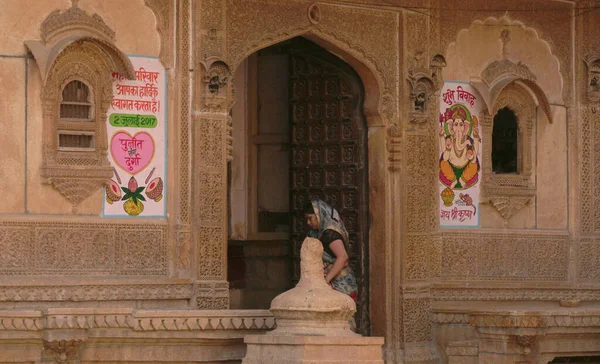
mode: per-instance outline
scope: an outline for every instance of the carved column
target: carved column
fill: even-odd
[[[431,303],[431,279],[434,274],[438,255],[435,250],[439,237],[437,177],[437,118],[439,106],[439,97],[437,93],[442,83],[441,67],[446,66],[442,56],[432,57],[432,51],[427,47],[430,34],[429,23],[426,14],[403,13],[404,19],[405,39],[404,56],[405,60],[404,75],[406,88],[404,110],[406,116],[403,155],[405,161],[401,186],[398,192],[402,195],[404,215],[402,219],[403,232],[401,252],[402,262],[401,273],[403,346],[404,354],[401,362],[425,363],[438,362],[438,356],[433,343],[432,330],[429,318]]]
[[[193,1],[194,47],[193,63],[195,73],[193,79],[194,96],[192,118],[192,141],[193,151],[191,168],[192,184],[192,235],[195,247],[197,288],[196,306],[201,309],[227,309],[229,305],[229,294],[227,278],[227,245],[228,225],[227,202],[227,164],[231,157],[231,120],[229,114],[233,99],[231,72],[227,64],[218,59],[223,59],[225,27],[224,16],[226,3],[222,1],[205,0]]]

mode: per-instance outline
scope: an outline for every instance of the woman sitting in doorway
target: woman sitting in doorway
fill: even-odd
[[[312,199],[305,205],[304,212],[309,231],[309,236],[320,240],[323,246],[323,256],[324,274],[326,282],[334,289],[340,292],[349,295],[356,303],[358,292],[358,288],[355,276],[349,264],[347,249],[349,241],[349,237],[341,218],[338,212],[323,201],[318,199]],[[352,331],[356,331],[354,318],[351,322]]]

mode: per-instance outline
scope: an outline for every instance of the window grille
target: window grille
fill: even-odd
[[[88,88],[82,81],[75,80],[68,83],[64,88],[62,92],[62,101],[60,105],[60,118],[65,120],[92,121],[91,111],[92,109],[92,104],[90,101],[90,93]]]

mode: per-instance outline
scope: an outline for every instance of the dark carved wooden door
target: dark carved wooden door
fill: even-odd
[[[359,287],[356,320],[361,333],[369,334],[368,307],[368,258],[367,254],[368,204],[366,142],[366,122],[362,111],[363,95],[362,84],[357,74],[347,64],[315,44],[299,37],[293,41],[290,50],[290,116],[292,124],[291,133],[291,204],[292,226],[291,230],[293,278],[294,283],[299,279],[299,255],[301,243],[308,232],[302,209],[308,198],[317,197],[327,202],[339,211],[350,236],[348,251],[350,262],[357,276]]]

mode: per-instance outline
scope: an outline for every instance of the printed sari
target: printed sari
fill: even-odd
[[[346,250],[348,252],[349,235],[338,212],[333,208],[323,201],[318,199],[311,199],[312,206],[319,223],[319,230],[309,230],[309,236],[320,240],[323,242],[322,238],[325,231],[331,230],[339,234]],[[358,296],[358,285],[353,271],[349,264],[342,269],[338,275],[331,280],[331,284],[332,288],[351,297],[356,303]],[[324,267],[324,276],[326,276],[337,258],[334,255],[330,254],[324,249],[322,258]],[[351,324],[353,331],[356,331],[354,319],[352,319]]]

